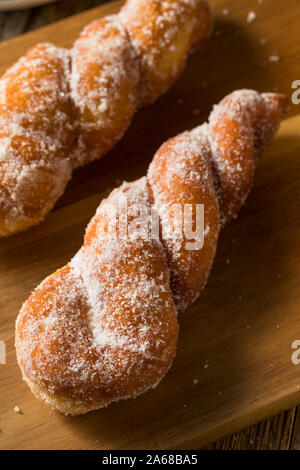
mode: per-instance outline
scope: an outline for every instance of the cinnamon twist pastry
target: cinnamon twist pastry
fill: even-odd
[[[209,9],[206,0],[129,0],[119,14],[96,20],[85,28],[70,50],[59,48],[49,44],[40,44],[34,47],[0,78],[0,237],[7,236],[26,229],[42,221],[64,191],[74,169],[100,157],[113,147],[127,129],[138,106],[152,102],[168,89],[181,72],[191,47],[209,37],[212,25]]]
[[[125,183],[102,202],[87,228],[83,245],[71,262],[44,280],[23,305],[16,324],[16,345],[18,361],[24,378],[34,394],[64,413],[77,414],[102,407],[118,400],[136,396],[157,385],[171,365],[176,348],[178,333],[177,312],[186,309],[198,296],[206,282],[214,258],[220,227],[237,214],[251,187],[255,162],[275,134],[287,105],[283,95],[245,90],[240,90],[229,95],[214,108],[207,123],[168,141],[159,149],[150,165],[147,176],[132,183]],[[204,243],[202,249],[188,250],[186,233],[180,238],[171,235],[167,207],[204,204]],[[151,210],[159,218],[161,231],[158,238],[145,236],[141,222],[137,215]],[[127,205],[127,239],[120,224],[117,232],[112,232],[112,214],[125,200]]]

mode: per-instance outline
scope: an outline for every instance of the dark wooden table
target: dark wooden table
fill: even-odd
[[[271,418],[209,445],[205,448],[212,449],[241,449],[245,450],[250,449],[300,449],[300,413],[295,407],[289,410]],[[66,17],[87,9],[104,3],[109,0],[61,0],[56,3],[40,7],[19,11],[0,13],[0,41],[3,41]],[[258,1],[253,0],[254,8]],[[230,10],[230,1],[234,0],[228,0],[228,7]]]

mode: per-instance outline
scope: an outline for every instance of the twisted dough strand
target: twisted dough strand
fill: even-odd
[[[262,94],[249,90],[240,90],[226,97],[212,112],[208,123],[180,135],[163,144],[154,157],[146,177],[132,183],[125,183],[102,202],[87,228],[83,245],[71,262],[43,281],[24,304],[18,317],[16,327],[16,344],[18,361],[24,378],[35,395],[65,413],[78,414],[107,405],[114,401],[135,396],[156,385],[166,373],[173,360],[178,336],[177,311],[184,310],[196,299],[206,282],[215,253],[220,226],[234,216],[250,190],[255,162],[265,146],[273,137],[286,107],[285,96],[271,93]],[[204,204],[205,218],[204,245],[201,250],[187,250],[185,236],[180,239],[170,236],[168,218],[164,208],[173,203],[181,204]],[[162,234],[158,239],[147,238],[136,228],[126,240],[120,235],[112,237],[110,212],[126,199],[128,206],[128,224],[137,220],[136,206],[149,210],[152,203],[155,212],[160,214]]]
[[[100,157],[113,147],[127,129],[138,106],[153,101],[168,89],[181,72],[191,47],[208,37],[212,26],[209,9],[205,0],[129,0],[119,14],[94,21],[84,29],[70,51],[50,44],[40,44],[34,47],[0,78],[0,238],[26,229],[42,221],[63,192],[74,169]]]

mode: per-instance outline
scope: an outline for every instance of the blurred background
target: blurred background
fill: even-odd
[[[61,19],[107,2],[108,0],[0,0],[0,40],[6,40],[11,38]]]

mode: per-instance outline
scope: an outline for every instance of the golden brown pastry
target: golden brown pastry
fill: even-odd
[[[114,146],[127,129],[138,106],[153,101],[168,89],[181,72],[191,47],[209,37],[212,25],[209,9],[206,0],[129,0],[118,15],[113,15],[94,21],[84,29],[70,50],[59,48],[51,44],[40,44],[34,47],[0,78],[0,237],[7,236],[26,229],[42,221],[61,195],[74,169],[100,157]]]
[[[132,183],[125,183],[102,202],[87,228],[83,245],[68,264],[44,280],[23,305],[16,324],[16,341],[17,357],[24,378],[35,395],[64,413],[77,414],[102,407],[118,400],[136,396],[157,385],[171,365],[176,348],[178,333],[177,312],[185,310],[198,296],[205,284],[214,258],[220,227],[237,214],[251,188],[255,162],[274,135],[286,108],[286,101],[283,95],[245,90],[240,90],[228,95],[211,113],[208,123],[183,133],[163,144],[156,154],[145,177]],[[198,204],[204,204],[204,243],[202,249],[189,249],[187,244],[190,240],[185,231],[179,235],[170,229],[173,220],[168,209],[168,207],[194,207]],[[160,222],[159,237],[148,234],[149,213]],[[123,211],[117,210],[127,203],[127,224],[123,219]],[[113,224],[118,219],[118,230]]]

